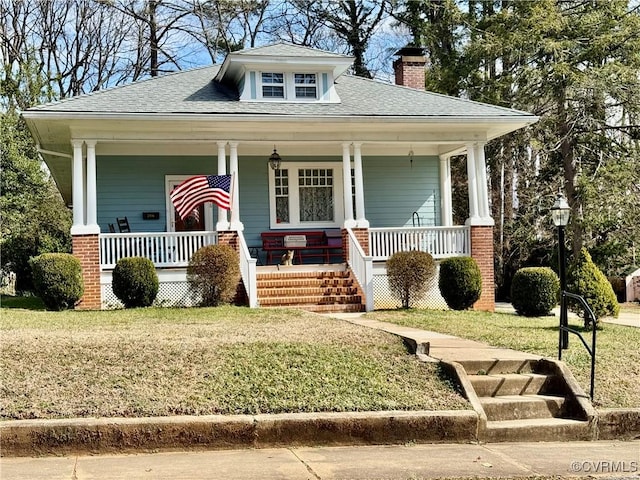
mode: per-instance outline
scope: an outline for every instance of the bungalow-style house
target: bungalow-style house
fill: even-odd
[[[199,246],[218,242],[233,245],[238,251],[246,300],[251,307],[274,305],[303,305],[316,310],[372,310],[375,306],[374,276],[384,274],[384,261],[398,250],[424,249],[438,259],[454,255],[469,255],[477,259],[483,275],[483,293],[475,308],[494,309],[493,241],[484,150],[486,142],[535,122],[538,118],[523,112],[423,91],[425,59],[417,49],[401,49],[394,64],[398,86],[347,75],[353,57],[281,43],[230,53],[220,65],[176,73],[34,107],[23,114],[65,201],[73,207],[73,252],[82,263],[86,291],[78,308],[99,309],[118,304],[111,290],[111,272],[120,257],[145,255],[155,263],[161,284],[158,304],[183,305],[193,301],[186,280],[186,265]],[[230,212],[208,203],[181,220],[168,197],[172,188],[193,175],[233,175]],[[464,225],[453,225],[449,157],[466,153],[470,216]],[[281,255],[293,248],[293,266],[279,266]]]

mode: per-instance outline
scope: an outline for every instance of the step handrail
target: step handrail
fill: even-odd
[[[584,346],[591,357],[590,394],[590,398],[593,403],[594,398],[595,376],[596,340],[596,318],[592,310],[582,296],[564,291],[561,292],[561,305],[558,348],[558,360],[562,360],[562,349],[568,349],[568,333],[572,333],[578,336]],[[591,348],[589,346],[580,332],[568,326],[568,305],[567,298],[571,298],[578,301],[585,311],[584,326],[586,329],[591,322],[592,330],[592,335]]]

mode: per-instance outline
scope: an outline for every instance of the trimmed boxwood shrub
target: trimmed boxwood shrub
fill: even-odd
[[[238,253],[229,245],[208,245],[197,250],[191,259],[187,271],[187,278],[191,288],[201,296],[201,306],[216,306],[232,302],[235,296],[240,278],[239,259]]]
[[[73,308],[81,298],[84,292],[84,286],[80,261],[71,254],[63,253],[46,253],[32,258],[29,262],[31,269],[35,292],[42,300],[48,310],[56,311]]]
[[[592,310],[597,319],[607,316],[617,317],[620,309],[616,296],[610,283],[600,269],[594,264],[590,255],[586,249],[583,247],[576,261],[571,266],[567,275],[568,291],[582,296]],[[583,314],[583,308],[576,302],[570,302],[569,304],[572,310],[581,315]]]
[[[396,299],[400,300],[403,308],[409,308],[412,303],[422,298],[433,285],[436,271],[436,265],[432,257],[429,253],[421,251],[402,251],[394,254],[388,259],[386,265],[388,282],[391,293]]]
[[[118,261],[113,271],[112,284],[113,292],[126,308],[147,307],[152,305],[157,295],[159,288],[159,281],[155,267],[150,259],[141,257],[125,257]]]
[[[465,310],[471,308],[475,302],[479,299],[482,289],[482,282],[481,273],[476,261],[470,257],[454,257],[443,260],[440,264],[439,281],[439,286],[440,292],[449,307],[454,310]]]
[[[513,278],[511,288],[511,299],[513,307],[519,315],[528,316],[541,316],[548,315],[557,304],[560,285],[558,277],[553,270],[547,267],[528,267],[520,269],[516,272]]]

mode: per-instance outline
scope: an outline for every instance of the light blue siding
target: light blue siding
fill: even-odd
[[[256,82],[256,72],[251,70],[250,75],[250,87],[251,99],[255,99],[257,98],[257,94],[256,89],[257,89]]]
[[[322,73],[322,87],[323,97],[326,96],[329,91],[330,86],[328,80],[328,74],[326,73]]]
[[[363,178],[365,194],[365,211],[371,227],[396,227],[413,226],[412,217],[413,212],[417,212],[422,226],[441,225],[440,211],[439,161],[437,157],[427,157],[415,156],[412,164],[407,156],[401,157],[363,157]]]
[[[217,170],[217,155],[195,157],[144,156],[138,157],[99,156],[97,160],[98,222],[103,232],[108,232],[108,223],[116,223],[116,217],[128,216],[132,232],[162,232],[166,230],[166,210],[165,175],[178,175],[216,174]],[[439,163],[437,157],[414,157],[413,166],[407,157],[378,157],[364,156],[363,164],[366,215],[372,227],[399,227],[412,225],[412,212],[418,212],[422,226],[440,225]],[[240,218],[245,227],[245,237],[249,245],[260,245],[260,233],[269,229],[268,167],[266,154],[264,157],[239,157],[239,168]],[[342,168],[340,156],[298,157],[284,160],[299,162],[335,162],[336,168]],[[142,212],[160,212],[159,220],[142,220]]]
[[[127,216],[132,232],[162,232],[166,230],[165,175],[192,175],[217,172],[217,157],[190,157],[140,156],[136,157],[100,156],[97,160],[97,188],[98,222],[103,232],[108,232],[108,223],[116,223],[116,217]],[[142,220],[142,212],[160,212],[160,220]]]

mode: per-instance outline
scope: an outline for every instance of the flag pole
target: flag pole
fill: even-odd
[[[234,208],[233,201],[234,197],[235,181],[235,173],[234,171],[231,175],[231,184],[230,195],[229,210],[231,213],[233,206]]]

